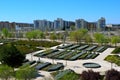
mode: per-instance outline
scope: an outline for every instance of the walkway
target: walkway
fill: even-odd
[[[111,52],[115,49],[114,48],[110,48],[106,49],[103,53],[100,53],[100,55],[94,59],[100,61],[105,59],[105,57],[107,57],[110,53],[111,55]]]
[[[83,72],[81,71],[90,70],[90,68],[86,68],[82,65],[84,64],[82,63],[91,62],[97,63],[101,65],[101,68],[96,68],[92,69],[92,70],[100,72],[102,75],[106,73],[104,72],[111,69],[111,63],[110,63],[106,61],[104,61],[104,58],[110,54],[114,49],[115,48],[110,48],[106,49],[103,53],[100,53],[100,55],[94,59],[82,60],[69,61],[63,60],[56,60],[55,58],[55,60],[47,58],[40,58],[41,61],[45,62],[49,62],[53,64],[57,64],[57,62],[64,63],[62,64],[66,67],[63,69],[71,69],[75,71],[76,73],[80,74]],[[32,56],[31,54],[27,54],[26,58],[30,60],[31,60],[31,58],[34,60],[38,61],[39,60],[38,57]],[[40,70],[40,74],[42,74],[48,77],[48,76],[53,79],[49,72],[41,71]],[[113,66],[113,68],[119,70],[120,72],[120,67],[116,66]],[[38,78],[35,80],[42,80],[43,79],[44,80],[42,77],[42,79],[38,79]]]

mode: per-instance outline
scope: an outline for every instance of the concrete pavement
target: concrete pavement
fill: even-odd
[[[54,59],[53,61],[53,59],[45,58],[41,58],[40,57],[40,61],[45,62],[49,62],[53,64],[57,64],[58,62],[63,63],[63,65],[66,67],[63,69],[71,69],[75,71],[76,73],[81,74],[82,72],[83,71],[92,69],[90,68],[85,68],[83,65],[83,63],[90,62],[97,63],[101,65],[101,67],[99,68],[92,68],[93,71],[101,72],[99,73],[103,75],[104,74],[106,73],[104,72],[111,69],[111,63],[110,63],[106,61],[104,61],[104,58],[110,54],[111,54],[111,52],[115,49],[113,48],[109,48],[107,49],[102,53],[100,53],[100,55],[94,59],[82,60],[69,61],[65,60],[58,60]],[[31,54],[27,54],[26,57],[27,59],[31,60],[31,56],[33,61],[34,60],[38,61],[39,59],[38,57],[32,55],[37,53],[33,53]],[[53,79],[49,72],[44,71],[40,71],[40,74],[42,74],[48,77],[48,76],[52,79]],[[112,67],[113,68],[120,71],[120,67],[115,65],[114,63]],[[37,79],[39,78],[35,79],[36,80],[42,80],[43,79],[44,80],[44,78],[40,79],[41,78]],[[55,46],[54,48],[56,48]]]

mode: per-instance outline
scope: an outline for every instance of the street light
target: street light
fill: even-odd
[[[67,65],[67,59],[66,61],[66,67]]]
[[[52,63],[54,64],[54,59],[52,59]]]
[[[111,70],[112,68],[113,66],[111,61],[111,63]]]
[[[33,53],[31,53],[31,61],[33,61]]]

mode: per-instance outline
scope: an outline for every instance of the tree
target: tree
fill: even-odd
[[[81,43],[82,42],[82,38],[83,40],[88,31],[85,29],[80,29],[75,31],[74,31],[70,33],[70,37],[72,41],[73,40],[77,42],[77,43]]]
[[[45,38],[45,36],[43,32],[39,30],[34,30],[35,35],[36,33],[36,37],[37,39],[41,39]]]
[[[115,45],[116,47],[117,45],[117,44],[120,40],[119,36],[112,36],[111,39],[111,43]]]
[[[90,35],[88,33],[86,36],[85,34],[84,40],[85,38],[85,43],[89,44],[92,43],[92,39]]]
[[[31,65],[27,65],[20,67],[19,70],[16,71],[16,78],[20,80],[30,80],[36,77],[37,73],[37,70],[35,68],[31,67],[29,66]]]
[[[31,31],[26,33],[26,38],[27,36],[28,40],[31,40],[34,36],[34,35]]]
[[[29,40],[34,39],[40,39],[41,37],[41,39],[45,38],[45,37],[42,31],[38,30],[32,30],[34,31],[30,31],[26,33],[26,36]]]
[[[87,73],[87,71],[83,71],[81,75],[81,80],[99,80],[100,79],[100,75],[99,72],[95,72],[91,70],[90,69]]]
[[[71,31],[72,31],[76,30],[75,26],[70,26]]]
[[[94,36],[95,40],[97,43],[102,45],[102,44],[106,42],[106,39],[104,35],[100,33],[95,33]]]
[[[0,62],[3,64],[5,64],[12,67],[16,67],[21,66],[25,58],[25,56],[19,51],[17,49],[13,44],[8,44],[1,46],[0,51]]]
[[[70,33],[70,39],[78,43],[80,39],[79,34],[77,31],[74,31]]]
[[[5,38],[6,39],[9,35],[9,33],[7,29],[5,28],[2,29],[2,34],[3,38]]]
[[[6,65],[0,65],[0,76],[1,80],[10,80],[8,79],[12,77],[13,69],[10,67]]]
[[[55,40],[57,39],[57,35],[55,33],[51,33],[50,35],[50,39],[54,41]]]
[[[120,80],[120,72],[116,70],[112,69],[107,71],[105,76],[105,80]]]
[[[63,40],[64,36],[64,33],[58,33],[57,35],[57,39],[62,40]]]

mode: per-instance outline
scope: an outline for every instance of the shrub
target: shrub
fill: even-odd
[[[114,54],[120,53],[120,47],[116,47],[118,48],[114,48],[116,49],[111,52]]]
[[[87,71],[83,71],[81,75],[81,80],[99,80],[101,77],[99,73],[100,72],[95,72],[91,70],[90,69],[87,73]]]
[[[25,58],[25,54],[24,56],[13,44],[5,44],[7,45],[3,45],[0,49],[0,62],[3,64],[5,64],[11,67],[17,67],[21,66]]]
[[[120,56],[116,55],[108,55],[105,59],[106,61],[117,64],[119,67],[120,65]]]
[[[120,72],[116,71],[118,70],[111,69],[113,70],[109,70],[106,72],[105,79],[106,80],[120,80]]]

